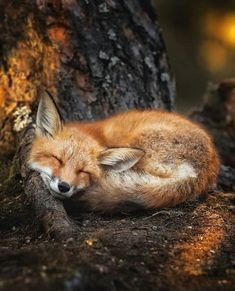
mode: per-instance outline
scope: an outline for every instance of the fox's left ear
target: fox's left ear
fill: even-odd
[[[131,168],[132,167],[143,157],[145,153],[144,151],[140,149],[130,148],[110,148],[102,152],[99,158],[100,162],[100,164],[106,167],[107,169],[116,171],[117,172],[121,172]]]
[[[63,123],[58,110],[57,109],[56,104],[53,98],[49,94],[47,91],[44,91],[41,96],[41,97],[38,108],[36,120],[36,135],[41,136],[49,136],[53,137],[56,133],[62,129]]]

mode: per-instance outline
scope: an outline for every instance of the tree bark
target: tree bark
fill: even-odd
[[[221,165],[218,183],[219,187],[226,191],[234,191],[235,187],[235,138],[235,77],[230,79],[227,79],[217,84],[209,83],[206,91],[204,94],[204,102],[200,108],[196,109],[191,113],[190,118],[206,127],[212,135],[215,143],[220,155]]]
[[[171,72],[160,26],[148,1],[134,0],[111,0],[101,1],[79,0],[66,0],[8,1],[4,0],[0,5],[1,68],[0,75],[0,104],[3,112],[0,116],[2,137],[8,123],[17,128],[17,121],[13,119],[7,120],[8,116],[23,104],[31,107],[33,120],[42,87],[47,88],[56,99],[63,118],[67,120],[100,119],[113,113],[133,108],[145,108],[160,107],[170,110],[174,107],[175,91],[175,85]],[[25,192],[35,207],[37,216],[48,233],[52,233],[57,237],[69,237],[74,231],[74,225],[67,216],[61,203],[52,198],[37,175],[29,170],[27,166],[27,157],[34,134],[33,126],[29,126],[22,135],[18,150],[21,172],[25,185]],[[8,142],[13,140],[12,136]]]

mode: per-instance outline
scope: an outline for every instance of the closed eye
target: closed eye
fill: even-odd
[[[56,160],[61,164],[63,164],[63,161],[61,159],[54,155],[53,155],[50,157]]]
[[[90,175],[90,172],[82,170],[77,170],[76,174],[78,175],[82,174],[86,174]]]

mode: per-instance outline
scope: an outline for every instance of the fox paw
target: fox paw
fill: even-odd
[[[164,178],[169,178],[173,173],[172,169],[168,166],[163,165],[159,164],[160,165],[155,166],[154,170],[154,174],[159,177]]]

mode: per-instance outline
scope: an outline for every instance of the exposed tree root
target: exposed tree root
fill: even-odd
[[[34,137],[34,130],[33,126],[29,126],[24,132],[21,139],[16,157],[19,161],[20,165],[20,170],[24,183],[25,189],[25,193],[27,197],[30,201],[35,209],[36,216],[37,220],[43,227],[46,233],[52,237],[59,240],[66,240],[74,236],[76,232],[76,226],[72,221],[67,215],[62,202],[52,197],[38,174],[28,168],[27,161],[28,154],[30,150],[31,144]]]

